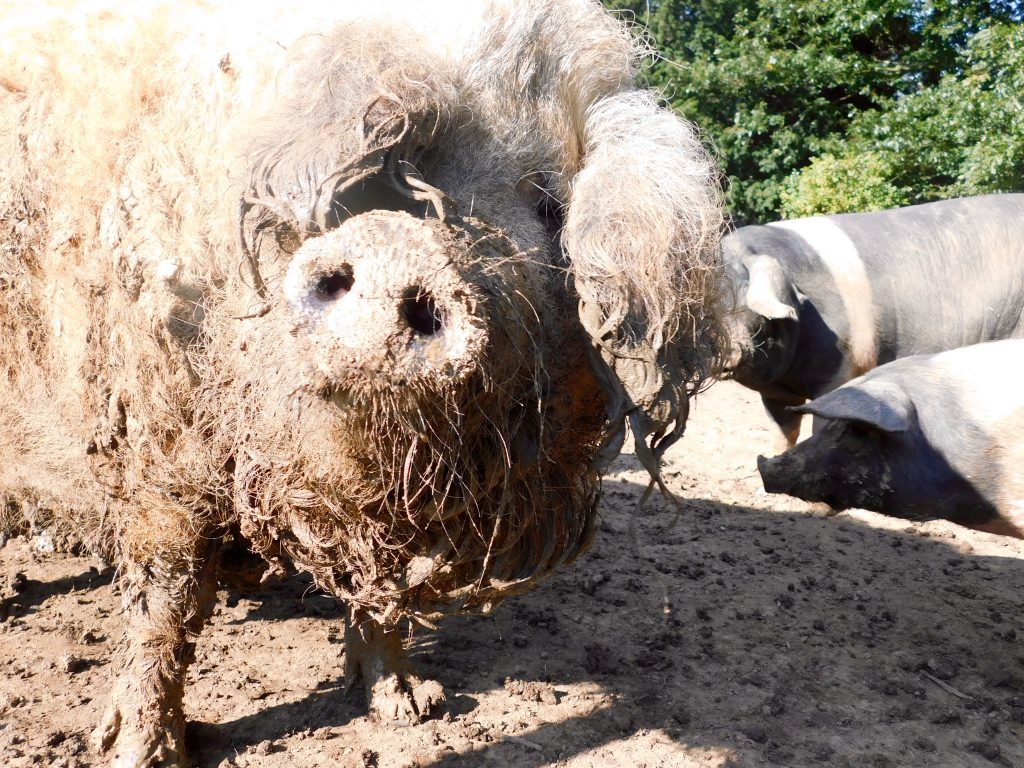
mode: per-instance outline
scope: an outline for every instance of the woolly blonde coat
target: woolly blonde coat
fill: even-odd
[[[185,632],[201,626],[217,534],[238,523],[268,560],[289,555],[386,632],[404,615],[431,621],[444,611],[487,606],[574,557],[590,539],[598,473],[619,451],[627,428],[637,436],[637,453],[656,476],[657,454],[682,434],[688,397],[716,365],[719,341],[715,254],[722,221],[715,170],[691,127],[633,84],[642,49],[626,27],[591,0],[386,0],[379,2],[256,3],[59,3],[0,6],[0,400],[14,406],[0,410],[0,499],[40,523],[73,520],[76,533],[120,563],[130,627],[112,708],[98,740],[133,765],[180,759],[180,683],[189,650]],[[314,394],[282,288],[293,252],[379,206],[359,192],[384,177],[457,252],[461,277],[499,300],[481,316],[490,340],[468,389],[445,386],[400,395],[369,382],[340,424]],[[424,429],[430,423],[441,447],[416,448]]]

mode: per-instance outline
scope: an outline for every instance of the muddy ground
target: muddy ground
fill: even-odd
[[[733,384],[719,384],[697,399],[687,437],[670,452],[666,478],[686,504],[679,518],[662,500],[633,515],[645,478],[633,456],[623,456],[606,482],[600,533],[590,553],[531,594],[506,602],[492,617],[452,619],[417,646],[419,670],[443,683],[450,701],[444,718],[407,728],[374,725],[363,716],[361,694],[346,693],[341,676],[342,630],[333,600],[314,593],[300,576],[255,593],[222,592],[212,623],[200,639],[185,698],[190,741],[198,766],[389,768],[679,766],[1024,766],[1024,545],[941,522],[913,524],[860,511],[825,517],[800,501],[763,494],[753,459],[776,439],[755,398]],[[0,593],[5,599],[0,626],[0,765],[102,766],[87,749],[87,737],[106,699],[111,652],[119,635],[118,596],[89,559],[36,554],[26,540],[13,540],[0,551]]]

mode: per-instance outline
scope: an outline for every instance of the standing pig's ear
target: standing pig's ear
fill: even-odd
[[[757,255],[744,262],[748,269],[748,287],[745,299],[749,309],[767,319],[783,319],[798,320],[796,307],[795,290],[776,258],[765,255]]]
[[[911,427],[915,411],[913,403],[906,391],[896,383],[880,381],[867,381],[859,384],[847,385],[824,395],[806,404],[789,408],[792,412],[807,413],[824,419],[853,421],[891,433],[908,431]]]
[[[724,337],[720,327],[721,259],[718,247],[722,228],[721,196],[718,171],[691,124],[659,106],[654,95],[645,91],[629,91],[600,99],[587,110],[581,126],[585,148],[582,167],[572,181],[562,238],[580,301],[579,316],[594,345],[591,362],[609,400],[610,427],[596,464],[603,465],[618,453],[624,434],[624,420],[628,418],[636,439],[637,453],[649,471],[656,471],[659,453],[681,435],[685,424],[687,399],[720,365]]]

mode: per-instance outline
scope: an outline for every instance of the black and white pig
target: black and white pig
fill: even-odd
[[[912,356],[884,365],[809,403],[792,408],[795,413],[816,416],[816,434],[775,458],[758,457],[758,466],[766,490],[824,502],[837,509],[857,507],[911,519],[942,518],[977,529],[1024,537],[1024,372],[1024,340],[1004,340],[970,346],[933,355]]]
[[[792,447],[799,433],[801,414],[787,408],[811,400],[882,364],[910,355],[934,353],[980,342],[1024,336],[1024,193],[954,199],[886,211],[812,217],[739,228],[722,241],[726,269],[738,306],[729,323],[733,344],[725,375],[760,393],[767,411]]]

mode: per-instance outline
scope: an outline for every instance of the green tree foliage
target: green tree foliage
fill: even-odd
[[[883,155],[869,151],[840,157],[827,153],[812,159],[811,164],[789,178],[781,191],[781,208],[784,218],[791,218],[837,212],[878,210],[910,204],[911,200],[907,192],[888,181],[892,170]]]
[[[866,153],[877,153],[888,170],[887,177],[891,184],[905,191],[910,202],[995,191],[1024,190],[1024,25],[997,24],[972,36],[961,55],[957,67],[934,86],[894,99],[881,110],[856,116],[842,151],[843,157],[853,160]]]
[[[665,58],[655,63],[646,76],[679,110],[698,123],[718,151],[730,182],[729,204],[738,223],[776,219],[780,214],[872,208],[959,194],[1024,187],[1020,161],[1024,82],[1021,31],[1024,8],[1019,0],[605,0],[609,6],[632,14],[647,27]]]

